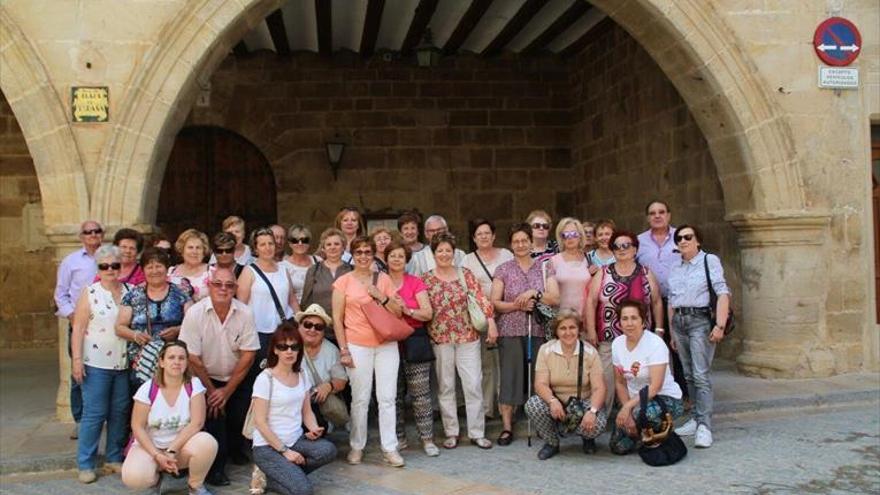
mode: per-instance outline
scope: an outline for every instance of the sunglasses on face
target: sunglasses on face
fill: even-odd
[[[310,238],[308,237],[304,237],[300,238],[289,238],[288,241],[291,244],[309,244],[310,242]]]
[[[232,290],[236,287],[236,283],[228,281],[226,282],[217,281],[213,281],[209,283],[214,287],[218,289],[223,289]]]
[[[561,233],[561,237],[564,239],[568,240],[573,239],[577,239],[581,237],[580,233],[577,231],[565,231]]]
[[[215,248],[214,252],[217,254],[221,255],[228,254],[233,254],[235,250],[234,246],[229,248]]]
[[[112,262],[114,263],[99,263],[97,266],[99,270],[104,271],[112,269],[113,270],[119,270],[121,267],[121,263],[117,262]]]
[[[306,321],[301,323],[302,327],[307,330],[311,330],[313,329],[320,332],[324,331],[327,326],[323,323],[315,323],[310,321]]]
[[[287,350],[295,351],[299,351],[302,347],[298,344],[282,344],[278,343],[280,344],[275,344],[275,349],[280,352],[283,352]]]
[[[81,233],[84,235],[96,235],[104,233],[103,229],[99,228],[94,228],[96,229],[83,230]]]
[[[634,245],[631,243],[621,243],[619,244],[614,244],[613,247],[614,250],[621,251],[626,250],[632,247]]]
[[[695,234],[684,234],[682,235],[677,237],[676,243],[680,243],[682,240],[691,241],[695,238]]]
[[[548,223],[536,223],[538,222],[531,224],[532,229],[536,229],[549,230],[550,228],[550,224]]]

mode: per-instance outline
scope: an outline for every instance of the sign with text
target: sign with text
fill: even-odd
[[[73,122],[107,122],[109,119],[109,87],[85,87],[75,86],[71,88],[71,103]]]
[[[858,89],[859,85],[859,73],[857,68],[823,67],[819,67],[819,75],[818,84],[820,88],[847,89]]]
[[[862,45],[860,33],[854,24],[849,20],[839,17],[833,17],[822,22],[815,31],[813,43],[817,56],[825,63],[832,66],[846,66],[852,63],[858,56]]]

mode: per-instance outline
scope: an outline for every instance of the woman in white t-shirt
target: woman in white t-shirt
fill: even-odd
[[[311,385],[306,374],[301,372],[303,353],[303,341],[296,322],[287,321],[278,326],[269,343],[267,369],[258,375],[253,387],[253,415],[255,429],[253,435],[253,456],[255,464],[266,474],[267,488],[284,495],[309,495],[313,493],[313,485],[307,477],[308,473],[334,460],[336,456],[336,448],[330,441],[323,439],[324,429],[318,425],[310,404],[309,396]],[[303,424],[308,431],[303,432]]]
[[[618,306],[621,327],[623,334],[615,338],[612,344],[612,361],[615,371],[616,396],[621,405],[612,433],[609,446],[613,453],[622,455],[634,452],[639,445],[639,432],[636,422],[641,406],[639,393],[641,389],[648,387],[648,403],[646,409],[647,420],[655,431],[659,430],[663,418],[658,402],[662,401],[675,420],[682,417],[684,413],[681,389],[673,379],[669,366],[669,351],[661,337],[645,329],[646,308],[641,302],[627,299]]]
[[[134,489],[146,489],[157,485],[160,481],[160,474],[165,472],[177,475],[182,468],[189,468],[189,495],[211,495],[202,484],[217,453],[217,441],[209,434],[202,431],[206,413],[205,389],[199,379],[191,376],[187,365],[189,356],[184,342],[176,340],[166,343],[159,354],[158,366],[154,378],[141,385],[134,397],[134,405],[131,424],[134,440],[122,466],[122,481],[128,487]]]

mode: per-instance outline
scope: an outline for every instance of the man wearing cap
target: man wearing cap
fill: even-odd
[[[295,316],[303,341],[305,353],[303,357],[302,368],[308,376],[309,383],[313,384],[313,411],[323,419],[330,422],[336,427],[342,427],[349,419],[347,408],[338,395],[345,387],[348,379],[346,371],[340,362],[338,348],[324,338],[325,330],[333,321],[320,305],[312,304],[304,311],[297,312]]]
[[[209,296],[194,305],[186,313],[182,323],[179,339],[187,343],[191,369],[207,388],[206,398],[208,410],[204,429],[218,441],[218,453],[206,479],[207,483],[217,486],[224,486],[230,483],[225,473],[225,467],[228,455],[239,465],[248,462],[244,450],[244,440],[241,433],[251,394],[243,382],[260,346],[252,311],[246,304],[234,299],[237,283],[233,271],[225,267],[217,267],[213,271],[209,285]]]

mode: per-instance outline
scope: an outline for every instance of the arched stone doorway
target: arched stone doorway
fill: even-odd
[[[273,172],[263,153],[252,143],[235,132],[212,126],[192,126],[183,128],[177,136],[166,167],[159,198],[156,225],[173,240],[186,228],[196,228],[210,235],[219,231],[222,220],[229,215],[243,216],[248,226],[268,225],[277,222],[276,186]]]

